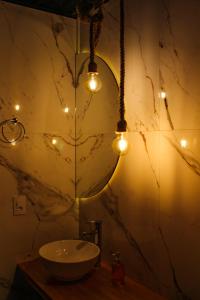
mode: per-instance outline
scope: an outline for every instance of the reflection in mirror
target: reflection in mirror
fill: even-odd
[[[116,167],[118,160],[118,155],[112,151],[112,142],[115,137],[115,133],[118,116],[118,111],[119,107],[118,102],[119,91],[117,82],[112,71],[102,58],[96,57],[95,61],[98,65],[99,76],[101,77],[102,85],[101,89],[96,93],[91,93],[86,87],[89,57],[88,53],[77,54],[76,67],[77,72],[76,76],[77,80],[76,99],[76,198],[85,198],[93,196],[102,190],[108,182],[112,175]]]

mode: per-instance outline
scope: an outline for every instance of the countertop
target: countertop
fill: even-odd
[[[112,284],[111,279],[111,273],[109,268],[106,263],[102,263],[102,266],[88,275],[82,279],[76,282],[70,283],[61,283],[53,281],[44,267],[40,258],[31,261],[23,262],[18,264],[19,268],[25,276],[27,280],[43,299],[52,300],[89,300],[87,299],[98,300],[164,300],[164,298],[154,293],[143,286],[137,283],[131,279],[126,276],[125,285],[121,286],[116,286]]]

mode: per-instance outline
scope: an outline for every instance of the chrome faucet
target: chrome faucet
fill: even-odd
[[[89,224],[90,230],[89,232],[83,232],[82,235],[83,240],[86,240],[95,243],[100,248],[100,252],[97,265],[99,266],[101,262],[101,258],[102,242],[102,221],[100,220],[91,220],[87,222]]]

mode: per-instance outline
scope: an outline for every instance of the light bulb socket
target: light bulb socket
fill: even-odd
[[[120,120],[117,124],[117,132],[126,132],[127,130],[127,124],[126,120]]]
[[[94,62],[90,62],[88,66],[88,72],[91,73],[98,73],[97,70],[97,64]]]

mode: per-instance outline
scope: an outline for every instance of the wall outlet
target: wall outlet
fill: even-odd
[[[26,196],[24,195],[19,195],[13,198],[13,215],[16,216],[21,215],[25,215],[26,213]]]

